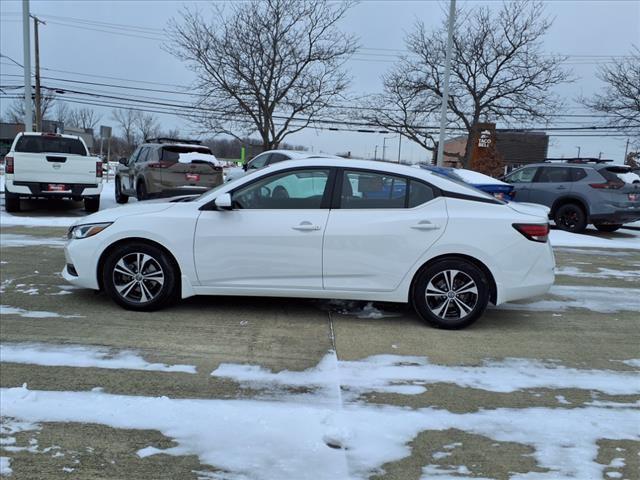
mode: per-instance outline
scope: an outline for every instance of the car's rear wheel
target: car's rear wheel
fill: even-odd
[[[137,184],[136,191],[136,195],[138,200],[143,200],[147,199],[148,196],[146,186],[144,182],[145,181],[141,181]]]
[[[5,211],[10,213],[13,212],[19,212],[21,208],[20,203],[20,197],[5,190]]]
[[[618,229],[622,227],[622,224],[594,224],[597,230],[604,232],[614,232],[618,230]]]
[[[556,225],[559,229],[575,233],[581,233],[586,229],[587,223],[586,215],[582,207],[574,203],[569,203],[559,207],[555,213],[554,218]]]
[[[99,195],[94,197],[85,197],[84,200],[84,207],[85,211],[92,213],[98,211],[100,206],[100,199]]]
[[[412,295],[413,305],[420,317],[432,326],[445,329],[461,329],[475,322],[484,312],[489,301],[490,293],[488,281],[482,270],[472,263],[461,259],[445,259],[423,269],[415,279]]]
[[[166,306],[177,298],[178,274],[171,257],[159,248],[145,243],[134,242],[120,247],[111,252],[106,259],[102,275],[102,280],[104,289],[116,303],[127,309],[141,311],[152,311]]]
[[[115,199],[118,204],[124,204],[128,202],[129,198],[128,196],[122,193],[121,182],[120,178],[116,176],[115,183]]]

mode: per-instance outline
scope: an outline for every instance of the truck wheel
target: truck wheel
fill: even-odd
[[[122,193],[120,177],[116,177],[115,182],[115,199],[118,204],[124,204],[128,202],[129,198],[128,196]]]
[[[598,231],[605,232],[614,232],[618,230],[618,229],[622,227],[622,224],[594,224],[594,225]]]
[[[85,211],[93,213],[98,211],[100,206],[100,197],[98,196],[96,197],[86,197],[84,200],[84,207]]]
[[[136,190],[136,195],[138,200],[143,200],[147,199],[148,194],[147,193],[146,184],[142,181],[138,183]]]
[[[20,212],[20,197],[5,190],[5,212]]]
[[[574,203],[567,203],[558,208],[554,216],[555,225],[560,229],[574,233],[581,233],[586,229],[587,223],[586,215],[582,207]]]

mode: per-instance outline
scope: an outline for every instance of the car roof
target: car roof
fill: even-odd
[[[141,144],[141,146],[147,146],[170,147],[177,147],[188,148],[199,149],[197,148],[211,150],[208,146],[199,144],[187,143],[181,143],[159,142],[149,142]]]

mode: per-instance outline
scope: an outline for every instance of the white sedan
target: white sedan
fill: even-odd
[[[410,302],[424,321],[441,328],[463,328],[481,316],[490,300],[494,304],[545,294],[554,281],[554,257],[548,241],[549,226],[544,210],[533,206],[504,203],[480,191],[436,173],[395,164],[330,158],[279,162],[222,185],[196,198],[139,202],[133,205],[102,211],[84,218],[70,229],[63,277],[74,285],[107,292],[122,307],[134,310],[153,310],[194,295],[228,295],[298,297],[397,302]]]

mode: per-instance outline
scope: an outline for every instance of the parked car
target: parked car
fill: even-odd
[[[217,161],[208,147],[202,145],[197,141],[180,140],[167,138],[149,139],[137,148],[128,159],[122,158],[115,174],[115,198],[118,203],[126,203],[131,196],[141,200],[150,198],[192,194],[200,194],[223,183],[222,163]]]
[[[323,158],[323,156],[303,151],[279,150],[268,150],[256,156],[241,167],[233,168],[227,172],[226,181],[231,181],[241,177],[252,171],[286,160],[294,160],[308,158]]]
[[[120,306],[134,310],[155,310],[177,299],[198,295],[278,296],[398,302],[410,302],[424,321],[441,328],[463,328],[481,317],[489,301],[496,304],[543,294],[554,282],[554,257],[548,241],[548,220],[538,207],[503,202],[476,189],[428,171],[390,163],[330,158],[284,161],[222,185],[198,197],[161,202],[146,202],[89,215],[70,228],[65,251],[67,263],[61,275],[75,286],[105,291]],[[402,195],[379,195],[391,183],[404,186]]]
[[[447,176],[453,179],[464,182],[489,194],[501,200],[510,201],[514,200],[513,191],[514,189],[512,185],[484,174],[466,169],[460,169],[448,167],[442,167],[425,164],[420,164],[421,167]]]
[[[514,171],[504,178],[514,186],[516,199],[520,202],[538,203],[550,207],[550,216],[560,229],[577,233],[583,232],[589,224],[593,224],[599,231],[614,232],[624,224],[640,220],[640,184],[629,184],[620,179],[617,174],[629,172],[629,167],[599,162],[541,163],[529,165]]]
[[[85,211],[94,212],[99,209],[103,170],[101,160],[97,157],[91,156],[82,137],[52,133],[28,132],[30,133],[19,133],[15,138],[5,158],[5,211],[14,212],[21,210],[20,198],[65,198],[84,201]]]

